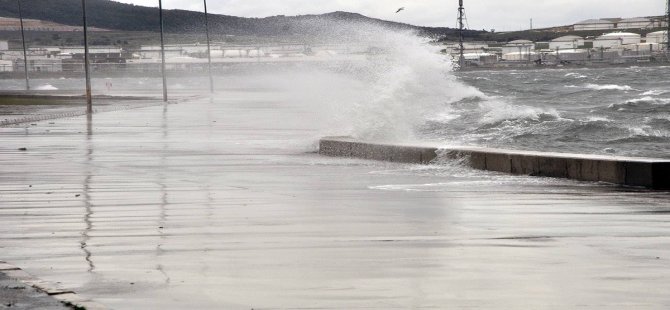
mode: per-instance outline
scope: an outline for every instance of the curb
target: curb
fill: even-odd
[[[34,288],[44,293],[67,306],[75,309],[98,310],[107,310],[109,309],[89,299],[84,298],[76,294],[74,291],[61,288],[56,284],[41,280],[32,276],[20,268],[2,261],[0,261],[0,272],[12,279]]]

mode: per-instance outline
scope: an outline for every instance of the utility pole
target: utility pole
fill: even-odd
[[[92,95],[90,73],[90,62],[89,57],[88,38],[87,17],[86,4],[86,0],[82,0],[82,10],[83,22],[84,44],[84,60],[86,87],[86,93],[87,111],[88,115],[93,113],[92,102]]]
[[[24,25],[22,11],[21,0],[17,0],[19,15],[22,40],[24,64],[25,79],[26,85],[26,90],[30,90],[29,76],[28,71],[27,49],[26,46],[25,34]]]
[[[665,35],[666,41],[666,53],[670,53],[670,0],[668,0],[666,4],[666,19],[667,23],[666,27],[666,37]]]
[[[164,41],[164,24],[163,15],[162,0],[159,0],[159,10],[160,30],[161,52],[161,70],[162,74],[163,92],[163,101],[166,102],[168,101],[167,83],[166,72],[165,48]]]
[[[210,92],[213,93],[214,91],[214,83],[212,73],[212,66],[211,53],[210,38],[209,23],[208,19],[207,0],[204,0],[204,4],[205,22],[206,30],[207,48],[208,64],[208,68],[210,87]]]
[[[463,69],[465,64],[464,53],[464,25],[465,11],[463,3],[463,0],[459,0],[459,7],[458,11],[459,13],[458,17],[459,29],[459,69]]]
[[[533,28],[533,18],[531,18],[530,21],[530,29],[532,32]]]

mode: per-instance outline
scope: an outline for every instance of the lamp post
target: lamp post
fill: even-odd
[[[668,0],[666,6],[666,22],[667,20],[666,29],[666,37],[665,35],[666,41],[666,53],[670,53],[670,0]]]
[[[167,83],[166,72],[165,56],[164,33],[163,11],[162,4],[162,0],[159,0],[159,10],[160,30],[161,52],[161,67],[163,87],[163,101],[166,102],[168,101]]]
[[[26,90],[30,90],[29,76],[28,71],[28,67],[27,52],[25,36],[24,25],[22,11],[21,0],[17,0],[21,31],[24,61],[25,83],[26,81]]]
[[[459,34],[459,69],[463,69],[465,65],[464,52],[464,26],[465,10],[463,4],[463,0],[459,0],[458,18]]]
[[[204,0],[204,6],[205,20],[206,32],[207,48],[208,64],[208,68],[210,87],[210,92],[213,93],[214,91],[214,83],[212,73],[212,68],[211,51],[210,40],[209,23],[208,19],[207,0]]]
[[[83,22],[84,44],[84,65],[86,85],[86,91],[87,113],[91,115],[93,111],[92,106],[92,95],[90,73],[90,62],[89,57],[88,38],[87,17],[86,4],[86,0],[82,0],[82,10]]]

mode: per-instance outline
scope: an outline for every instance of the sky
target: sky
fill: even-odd
[[[530,28],[531,18],[535,28],[569,25],[585,19],[613,17],[635,17],[655,15],[664,15],[666,0],[555,0],[551,1],[531,0],[464,0],[469,28],[502,31],[512,31]],[[360,13],[367,16],[422,26],[433,26],[456,27],[458,0],[207,0],[208,8],[211,13],[248,17],[263,17],[277,15],[319,14],[336,11],[344,11]],[[203,2],[197,0],[162,0],[165,9],[203,10]],[[140,5],[157,7],[158,0],[115,0],[115,1]],[[395,11],[401,7],[405,7],[404,11],[396,14]]]

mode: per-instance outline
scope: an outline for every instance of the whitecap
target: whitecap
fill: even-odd
[[[580,79],[587,78],[587,76],[586,76],[578,73],[570,72],[572,73],[568,73],[564,76],[567,77],[574,77],[572,78]]]
[[[659,98],[655,98],[650,96],[640,98],[632,99],[622,103],[614,103],[609,106],[610,109],[616,109],[619,111],[624,111],[628,107],[639,107],[660,106],[664,106],[670,104],[670,99]]]
[[[598,116],[591,116],[589,117],[588,117],[583,121],[588,122],[610,122],[610,119],[606,118],[608,117]]]
[[[501,106],[500,103],[491,102],[488,104],[490,109],[482,118],[480,123],[487,124],[494,124],[502,121],[519,120],[541,121],[546,120],[558,120],[562,119],[560,113],[554,109],[545,109],[527,106],[520,106],[503,103]]]
[[[646,96],[657,96],[662,95],[666,93],[667,93],[667,91],[661,90],[650,90],[645,92],[641,95]]]
[[[610,90],[629,91],[634,90],[633,88],[627,85],[623,85],[609,84],[605,85],[591,84],[586,84],[584,87],[588,89],[597,90]]]

